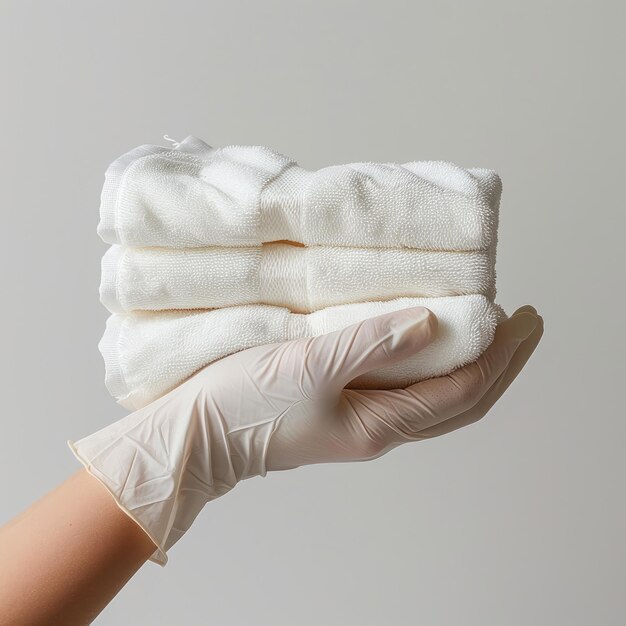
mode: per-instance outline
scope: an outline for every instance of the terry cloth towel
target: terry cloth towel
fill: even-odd
[[[110,316],[99,347],[105,361],[107,388],[121,405],[131,410],[139,409],[168,392],[202,367],[222,357],[250,347],[327,333],[368,318],[394,310],[421,305],[426,306],[436,314],[439,324],[437,338],[427,348],[400,363],[359,376],[348,386],[356,388],[389,388],[404,387],[420,380],[449,373],[458,367],[476,359],[492,341],[496,325],[504,316],[502,309],[481,295],[436,298],[400,298],[384,302],[360,303],[331,307],[307,314],[290,313],[286,308],[257,304],[198,311],[135,312],[131,314]]]
[[[258,246],[265,242],[288,240],[310,245],[395,248],[468,251],[488,249],[495,237],[502,183],[495,171],[484,169],[466,169],[444,161],[423,161],[404,163],[355,163],[325,167],[315,171],[302,168],[293,160],[267,147],[232,145],[215,149],[198,138],[190,136],[173,148],[150,145],[139,146],[115,160],[107,169],[101,199],[99,234],[108,243],[137,247],[193,248],[215,246],[235,247]]]
[[[218,247],[180,250],[160,248],[128,248],[113,244],[103,256],[100,291],[101,301],[111,312],[122,313],[138,310],[205,309],[248,304],[267,304],[286,307],[292,312],[305,313],[340,304],[394,299],[400,297],[436,297],[472,294],[482,294],[493,300],[495,295],[495,259],[489,251],[459,252],[424,251],[407,249],[388,249],[296,246],[282,243],[272,243],[257,247],[237,248]]]

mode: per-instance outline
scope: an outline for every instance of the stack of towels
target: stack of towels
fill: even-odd
[[[170,147],[143,145],[119,157],[107,169],[102,195],[98,234],[111,246],[102,259],[101,300],[111,313],[99,347],[105,360],[107,388],[122,406],[135,410],[159,398],[202,367],[226,355],[258,345],[323,334],[386,312],[422,304],[439,317],[438,337],[428,348],[396,365],[376,370],[351,381],[354,388],[395,388],[447,373],[476,359],[492,341],[496,325],[505,315],[495,302],[495,260],[501,181],[494,171],[483,169],[465,169],[447,162],[357,163],[306,170],[289,158],[261,145],[214,148],[192,135]]]

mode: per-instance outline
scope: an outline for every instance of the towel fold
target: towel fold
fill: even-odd
[[[268,148],[260,146],[232,146],[213,148],[199,139],[189,136],[175,148],[146,145],[134,149],[114,161],[107,170],[101,198],[101,219],[97,231],[106,242],[136,247],[190,248],[216,246],[234,247],[258,246],[265,242],[289,240],[309,245],[466,251],[488,249],[495,238],[501,190],[501,181],[493,170],[465,169],[440,160],[403,163],[356,163],[326,167],[313,171],[300,167],[295,161]]]
[[[421,305],[433,310],[439,321],[438,338],[422,352],[396,365],[362,375],[348,386],[356,388],[395,388],[447,373],[476,359],[492,341],[496,325],[506,315],[495,303],[495,261],[501,182],[494,170],[462,168],[442,160],[398,163],[354,163],[307,170],[289,158],[263,146],[212,147],[192,135],[172,148],[144,144],[119,157],[107,169],[101,198],[99,235],[112,246],[102,260],[101,300],[112,313],[99,346],[105,361],[107,387],[120,404],[133,411],[164,395],[202,367],[222,357],[250,347],[327,333],[364,319],[398,309]]]
[[[286,307],[292,312],[305,313],[340,304],[394,299],[400,297],[436,297],[473,294],[483,294],[493,300],[495,293],[495,259],[489,251],[449,252],[391,249],[324,247],[306,247],[272,242],[258,247],[236,248],[213,248],[178,250],[161,248],[128,248],[112,245],[103,257],[100,289],[101,301],[113,313],[123,313],[135,310],[204,309],[247,304],[267,304]]]
[[[137,312],[125,315],[111,315],[107,321],[105,333],[98,345],[106,364],[106,386],[122,406],[135,411],[166,393],[202,367],[222,357],[250,347],[328,333],[367,318],[395,310],[421,305],[426,306],[436,314],[439,323],[437,339],[424,350],[400,363],[370,372],[355,379],[349,386],[356,388],[389,388],[404,387],[422,379],[446,374],[476,359],[492,340],[496,325],[504,315],[502,309],[481,295],[435,298],[400,298],[384,302],[359,303],[334,306],[306,314],[296,314],[283,307],[256,304],[197,311]]]

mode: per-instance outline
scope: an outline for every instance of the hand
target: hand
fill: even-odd
[[[283,470],[314,463],[356,461],[376,458],[401,444],[441,435],[473,422],[484,416],[520,371],[541,338],[544,323],[532,307],[523,307],[498,326],[493,342],[478,360],[446,376],[423,381],[401,390],[361,390],[345,388],[353,379],[368,371],[399,362],[428,345],[437,336],[436,316],[421,306],[371,318],[327,335],[252,348],[211,363],[164,397],[70,446],[89,471],[107,487],[121,507],[142,527],[158,548],[151,560],[164,564],[167,559],[165,552],[185,533],[205,503],[229,491],[241,480],[273,470]]]

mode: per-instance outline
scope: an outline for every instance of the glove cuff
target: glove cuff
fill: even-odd
[[[165,397],[76,442],[68,441],[69,447],[88,472],[110,492],[118,506],[138,524],[155,544],[156,549],[149,559],[163,566],[168,560],[166,552],[188,529],[206,503],[232,489],[237,480],[224,445],[222,432],[213,432],[214,426],[203,417],[205,412],[197,401],[192,407],[169,406]]]

